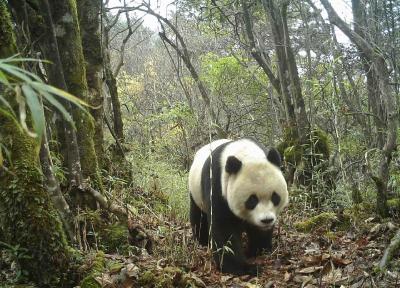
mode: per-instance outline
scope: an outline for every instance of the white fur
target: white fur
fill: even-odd
[[[258,227],[268,229],[276,222],[277,217],[282,210],[288,203],[288,195],[286,182],[280,170],[265,158],[263,159],[240,159],[243,163],[240,171],[235,175],[226,176],[226,172],[223,173],[227,179],[226,184],[225,198],[231,211],[238,217]],[[259,202],[254,209],[250,210],[246,209],[245,202],[254,193],[258,198]],[[271,198],[273,192],[277,193],[280,197],[280,203],[276,206],[272,203]],[[268,224],[263,223],[262,220],[268,218],[274,220]]]
[[[204,207],[202,196],[201,185],[201,178],[203,166],[213,150],[214,150],[219,146],[227,142],[232,141],[227,139],[220,139],[207,144],[198,150],[195,155],[194,159],[189,172],[189,190],[195,203],[199,207],[204,211],[206,207]]]
[[[269,229],[276,221],[278,215],[288,203],[288,196],[287,185],[280,169],[268,161],[263,150],[256,144],[250,140],[246,139],[242,139],[228,144],[224,149],[220,158],[222,195],[226,200],[231,211],[238,217],[262,229]],[[215,150],[219,146],[232,140],[222,139],[213,142],[202,147],[196,154],[189,173],[189,187],[194,201],[198,207],[205,211],[202,197],[201,184],[201,172],[205,162],[212,150]],[[242,166],[238,173],[230,175],[225,170],[226,162],[229,156],[234,156],[242,162]],[[253,193],[258,197],[259,202],[254,209],[250,210],[246,209],[245,204],[247,200]],[[273,192],[277,193],[281,199],[279,205],[274,206],[271,200],[271,196]],[[264,218],[269,218],[273,220],[271,223],[267,224],[261,222]]]

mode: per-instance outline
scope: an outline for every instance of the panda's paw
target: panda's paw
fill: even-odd
[[[257,275],[261,274],[261,267],[253,264],[243,263],[238,264],[238,263],[235,265],[223,265],[221,270],[222,271],[220,272],[233,274],[238,276],[245,275],[257,276]]]
[[[257,276],[261,274],[262,270],[260,266],[252,264],[247,264],[245,268],[246,273],[243,273],[247,275]]]

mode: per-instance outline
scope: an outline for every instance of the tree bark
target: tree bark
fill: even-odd
[[[40,159],[42,171],[45,178],[45,185],[54,206],[57,210],[61,220],[71,242],[74,242],[75,240],[73,220],[73,216],[68,204],[65,199],[61,191],[59,183],[55,177],[53,169],[53,165],[48,144],[47,134],[45,130],[43,137],[42,142],[40,149]]]
[[[81,31],[83,54],[84,54],[86,71],[86,78],[88,86],[88,102],[94,107],[90,111],[94,121],[94,145],[97,157],[98,155],[99,166],[102,167],[104,163],[104,157],[103,124],[104,106],[103,108],[104,99],[102,91],[102,65],[103,65],[101,44],[100,23],[101,1],[83,0],[77,0],[78,5],[79,19]]]
[[[396,149],[398,118],[398,108],[396,98],[389,82],[389,71],[384,56],[371,43],[351,29],[338,15],[327,0],[320,0],[327,12],[330,22],[338,27],[358,48],[372,64],[373,69],[377,78],[380,100],[383,104],[385,115],[384,114],[385,124],[385,143],[381,151],[382,153],[379,166],[378,176],[371,175],[377,187],[377,200],[376,205],[378,213],[382,216],[388,216],[387,198],[389,174],[389,170],[394,150]]]
[[[104,63],[105,81],[108,88],[111,99],[113,113],[113,117],[114,131],[120,143],[124,143],[124,137],[122,116],[121,109],[117,87],[117,82],[112,70],[110,57],[109,46],[110,45],[109,40],[109,32],[112,27],[112,23],[108,23],[106,27],[104,27],[103,31],[103,55]],[[105,14],[104,17],[107,19]]]
[[[398,230],[394,237],[392,239],[390,243],[387,248],[386,248],[383,256],[379,264],[379,267],[380,269],[384,269],[396,254],[400,249],[400,230]]]
[[[384,132],[385,123],[381,120],[384,119],[384,113],[381,101],[380,100],[379,90],[376,72],[373,68],[373,63],[364,54],[363,50],[359,49],[359,53],[363,64],[363,68],[367,79],[368,104],[370,111],[377,117],[373,117],[373,121],[375,125],[374,133],[375,137],[373,147],[376,147],[380,149],[384,146]],[[352,0],[352,10],[354,26],[354,32],[364,39],[367,39],[364,30],[367,26],[367,24],[364,13],[363,8],[359,0]]]
[[[279,77],[281,84],[281,89],[286,109],[287,117],[289,123],[288,127],[295,127],[296,133],[301,143],[306,143],[310,130],[304,103],[296,62],[289,38],[287,22],[287,3],[283,3],[280,7],[277,7],[273,0],[262,0],[262,2],[265,12],[268,17],[271,26],[278,62]]]
[[[2,211],[2,222],[5,226],[4,240],[11,245],[19,245],[19,251],[29,257],[19,257],[18,261],[22,270],[28,272],[28,277],[41,287],[55,287],[62,277],[69,265],[70,254],[63,229],[57,213],[52,204],[49,195],[42,185],[42,177],[38,160],[40,144],[37,139],[29,137],[20,127],[13,115],[4,106],[0,106],[0,139],[10,153],[10,160],[7,171],[0,169],[0,202],[4,211]],[[0,58],[10,57],[16,53],[16,46],[9,14],[5,2],[0,0],[0,37],[1,41]],[[8,99],[12,104],[16,99],[12,96]]]
[[[83,55],[82,44],[75,0],[64,0],[60,1],[55,1],[51,2],[52,14],[52,18],[57,20],[53,22],[57,28],[57,39],[59,47],[64,47],[59,51],[67,87],[69,92],[87,102],[89,101],[89,95],[86,77],[85,61]],[[77,138],[79,146],[80,160],[83,177],[89,180],[98,189],[102,191],[103,188],[98,166],[98,162],[94,144],[94,125],[93,118],[87,113],[76,107],[73,107],[73,116],[77,130]]]

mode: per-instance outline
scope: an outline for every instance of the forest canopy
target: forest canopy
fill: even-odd
[[[400,0],[394,0],[231,0],[101,0],[0,0],[0,287],[152,287],[398,287],[400,280],[400,157],[399,153],[400,49]],[[255,139],[265,147],[275,147],[282,158],[281,170],[289,188],[289,205],[281,214],[273,230],[272,250],[250,261],[260,268],[256,277],[222,274],[213,259],[212,240],[207,247],[201,247],[193,238],[189,214],[188,174],[196,151],[217,139],[239,139],[245,137]],[[241,236],[246,247],[250,238],[249,232]]]

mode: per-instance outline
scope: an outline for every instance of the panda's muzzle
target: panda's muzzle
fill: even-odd
[[[270,217],[266,217],[265,219],[260,220],[262,223],[267,225],[267,224],[269,225],[273,223],[275,219]]]

